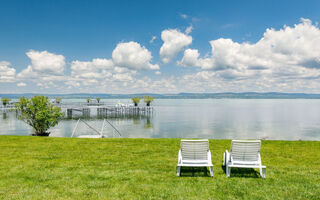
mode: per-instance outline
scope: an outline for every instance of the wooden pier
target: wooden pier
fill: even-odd
[[[67,118],[71,119],[72,118],[77,117],[75,118],[81,117],[85,118],[96,117],[100,118],[109,117],[116,117],[139,116],[150,116],[153,114],[154,108],[151,106],[139,106],[123,105],[125,104],[119,105],[107,105],[100,103],[101,104],[95,103],[97,104],[55,104],[55,106],[57,106],[61,108],[62,112],[65,112]],[[0,112],[7,112],[14,111],[16,110],[14,104],[4,106],[0,106]]]
[[[148,116],[152,114],[154,109],[153,107],[149,106],[142,107],[134,106],[113,106],[103,107],[97,106],[99,107],[93,107],[73,108],[66,108],[67,118],[72,118],[76,115],[81,117],[88,118],[92,117],[95,112],[97,117],[102,117],[133,116],[137,116],[141,115]],[[96,112],[92,111],[96,110]]]

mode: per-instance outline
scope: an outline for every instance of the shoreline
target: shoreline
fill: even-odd
[[[218,139],[212,138],[145,138],[141,137],[133,138],[129,137],[113,138],[109,137],[99,138],[89,138],[73,137],[69,137],[51,136],[34,136],[30,134],[28,135],[0,135],[0,140],[2,136],[3,137],[31,137],[50,138],[56,138],[83,139],[89,139],[87,140],[96,139],[100,140],[103,139],[125,139],[140,140],[138,139],[145,140],[171,140],[192,139],[206,139],[214,141],[214,140],[221,141],[225,141],[238,140],[236,139],[243,140],[247,140],[245,139],[252,140],[270,141],[287,142],[320,142],[320,140],[301,140],[303,139],[295,140],[286,140],[278,139],[280,140],[274,139],[267,139],[249,138],[240,138],[226,139],[222,139],[216,138]]]

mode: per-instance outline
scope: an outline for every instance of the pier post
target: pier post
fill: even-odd
[[[82,112],[83,110],[83,117],[90,117],[90,108],[83,108]]]
[[[72,110],[73,109],[69,108],[67,110],[67,118],[72,118]]]

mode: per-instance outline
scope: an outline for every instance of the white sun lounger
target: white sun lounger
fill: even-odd
[[[209,142],[206,138],[202,140],[181,140],[181,148],[179,151],[178,158],[178,162],[176,170],[177,170],[177,176],[180,176],[181,167],[209,167],[209,169],[211,177],[213,177],[213,165],[211,159],[211,153],[209,149]]]
[[[231,168],[259,168],[261,177],[266,179],[266,166],[263,166],[261,160],[260,151],[261,145],[261,141],[259,140],[232,140],[231,145],[230,154],[227,149],[224,154],[223,161],[224,166],[226,166],[226,173],[227,177],[230,177],[231,173]]]

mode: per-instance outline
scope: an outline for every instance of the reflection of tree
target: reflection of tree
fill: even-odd
[[[147,118],[145,125],[144,123],[144,128],[147,129],[153,128],[153,124],[151,122],[150,118]]]
[[[136,125],[139,125],[141,120],[142,119],[138,116],[133,116],[132,119],[133,119],[133,123]]]
[[[7,119],[7,113],[5,112],[3,112],[3,119]]]

